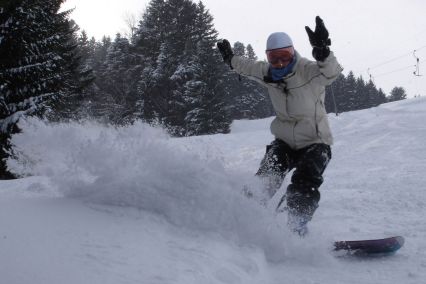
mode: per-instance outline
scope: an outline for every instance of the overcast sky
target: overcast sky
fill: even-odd
[[[356,76],[362,75],[365,80],[372,76],[374,82],[387,93],[395,86],[403,86],[410,97],[418,94],[426,96],[426,0],[350,0],[296,0],[204,0],[203,2],[214,17],[214,22],[220,38],[226,38],[232,42],[239,41],[253,46],[259,58],[263,60],[266,39],[271,32],[284,31],[292,37],[295,47],[303,56],[311,58],[311,50],[304,26],[309,25],[313,29],[315,25],[315,15],[321,15],[329,31],[332,42],[332,48],[346,73],[352,70]],[[139,18],[149,2],[148,0],[69,0],[64,4],[64,8],[76,8],[71,16],[81,28],[87,31],[89,35],[99,39],[104,35],[114,36],[117,32],[125,33],[124,17],[126,13],[133,14]],[[419,68],[421,76],[414,76],[416,61],[413,53],[415,49],[420,61]]]

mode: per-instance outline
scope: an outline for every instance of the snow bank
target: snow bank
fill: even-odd
[[[19,123],[23,132],[14,136],[12,140],[17,158],[8,161],[8,166],[12,171],[21,175],[33,175],[48,176],[61,193],[65,196],[101,204],[134,207],[161,215],[175,225],[222,235],[226,238],[236,240],[239,244],[254,245],[262,247],[271,261],[285,256],[289,246],[296,252],[299,240],[291,236],[270,211],[242,195],[243,182],[253,188],[260,188],[259,182],[251,175],[231,171],[225,168],[219,155],[216,160],[208,155],[199,155],[196,146],[192,147],[189,139],[178,139],[169,137],[164,131],[139,122],[131,126],[119,128],[89,122],[83,123],[61,123],[51,124],[35,119],[28,119]],[[216,152],[216,149],[210,149],[206,143],[203,147],[203,153]],[[284,247],[282,240],[285,238],[294,244]]]

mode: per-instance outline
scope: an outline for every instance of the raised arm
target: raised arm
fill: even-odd
[[[328,31],[325,26],[323,21],[318,15],[316,18],[316,24],[315,31],[312,31],[307,25],[305,28],[309,38],[310,43],[312,47],[312,54],[316,61],[317,62],[311,62],[305,66],[305,70],[307,78],[312,78],[322,85],[328,85],[332,83],[339,75],[343,69],[337,61],[336,57],[334,55],[330,50],[331,40],[330,40]]]
[[[238,56],[234,56],[231,46],[228,40],[225,39],[217,43],[217,46],[222,56],[225,63],[229,65],[231,69],[235,70],[238,73],[244,76],[250,77],[254,79],[262,80],[267,75],[268,67],[268,63],[260,61],[256,61],[242,57]]]

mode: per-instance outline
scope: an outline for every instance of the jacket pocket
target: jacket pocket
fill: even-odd
[[[293,134],[294,143],[298,145],[302,144],[306,144],[315,143],[318,139],[315,123],[315,121],[311,119],[303,119],[294,123]]]

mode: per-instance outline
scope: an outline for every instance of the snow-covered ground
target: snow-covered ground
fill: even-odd
[[[426,275],[426,142],[426,98],[417,98],[388,104],[372,109],[329,116],[335,136],[332,161],[325,174],[320,207],[310,225],[310,235],[302,240],[287,232],[284,215],[276,215],[273,209],[278,201],[278,194],[266,209],[240,194],[244,185],[257,189],[260,184],[253,176],[263,155],[265,145],[273,139],[268,130],[271,119],[252,121],[237,121],[233,125],[231,134],[176,139],[170,138],[162,131],[140,123],[128,128],[105,127],[94,123],[76,124],[49,124],[36,120],[29,120],[22,124],[23,132],[12,139],[19,158],[8,163],[13,171],[30,177],[12,181],[0,181],[0,283],[11,284],[89,283],[94,284],[141,283],[145,284],[270,283],[425,283]],[[403,235],[406,239],[406,245],[394,256],[368,259],[338,258],[330,252],[332,240],[378,238],[392,235]],[[279,194],[283,194],[287,179]]]

